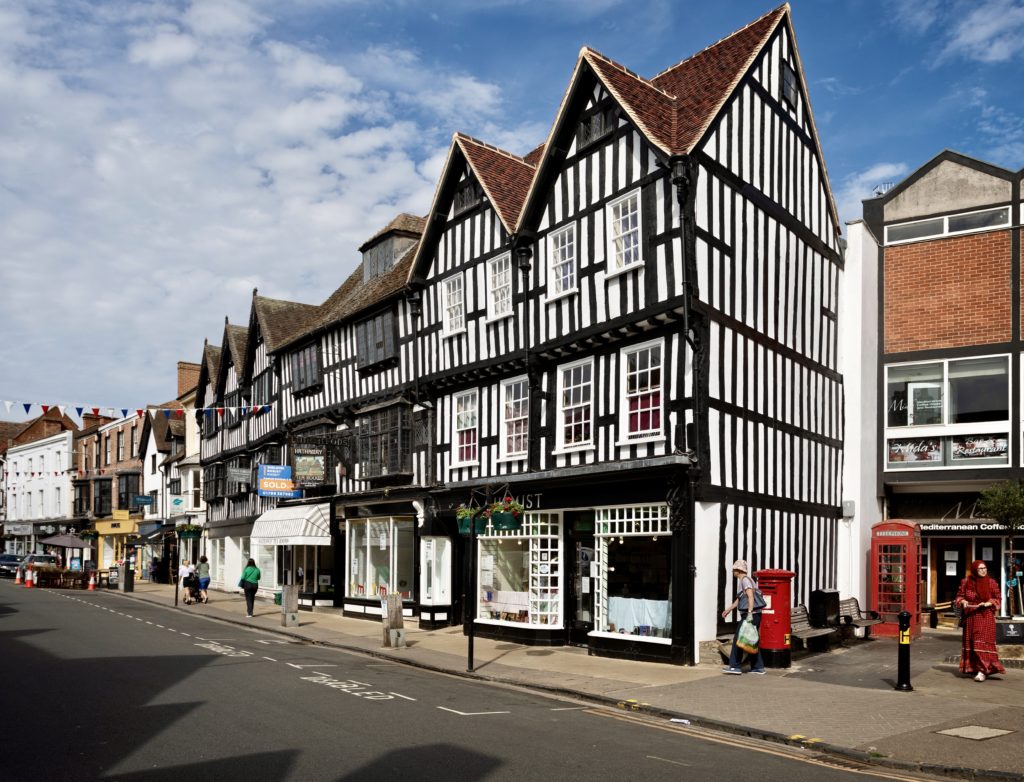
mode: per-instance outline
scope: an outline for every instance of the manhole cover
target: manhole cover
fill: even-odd
[[[947,735],[980,741],[1013,733],[1014,731],[1000,729],[974,725],[969,725],[936,732],[942,735]]]

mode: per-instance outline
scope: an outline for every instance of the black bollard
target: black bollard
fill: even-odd
[[[910,624],[911,616],[909,612],[903,611],[898,614],[899,639],[898,652],[898,669],[896,690],[906,692],[914,691],[910,681]]]

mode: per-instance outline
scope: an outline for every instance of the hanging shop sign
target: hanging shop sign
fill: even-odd
[[[154,504],[154,497],[147,495],[135,495],[132,501],[133,505],[138,506],[150,506]]]
[[[292,468],[287,465],[259,465],[257,477],[258,481],[257,488],[257,496],[283,498],[301,498],[301,491],[296,490],[292,478]]]
[[[293,445],[292,450],[292,455],[294,482],[297,486],[319,486],[325,482],[326,472],[326,460],[325,447],[318,445]]]

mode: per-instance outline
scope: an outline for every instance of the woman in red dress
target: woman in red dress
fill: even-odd
[[[995,617],[1000,604],[999,585],[988,575],[987,566],[983,561],[977,560],[971,564],[969,575],[962,581],[955,599],[956,604],[962,607],[964,619],[960,673],[973,674],[976,681],[984,681],[988,675],[1006,672],[998,658],[996,646]]]

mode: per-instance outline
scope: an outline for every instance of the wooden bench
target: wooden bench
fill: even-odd
[[[807,607],[803,605],[798,605],[793,607],[791,614],[791,636],[800,640],[806,649],[811,650],[813,645],[816,649],[827,650],[829,642],[828,636],[836,632],[836,628],[827,627],[821,628],[815,628],[810,625]]]
[[[864,629],[864,637],[868,636],[871,626],[879,624],[883,621],[878,613],[873,611],[862,612],[857,598],[852,597],[840,600],[839,615],[840,623],[845,626],[851,626]]]

